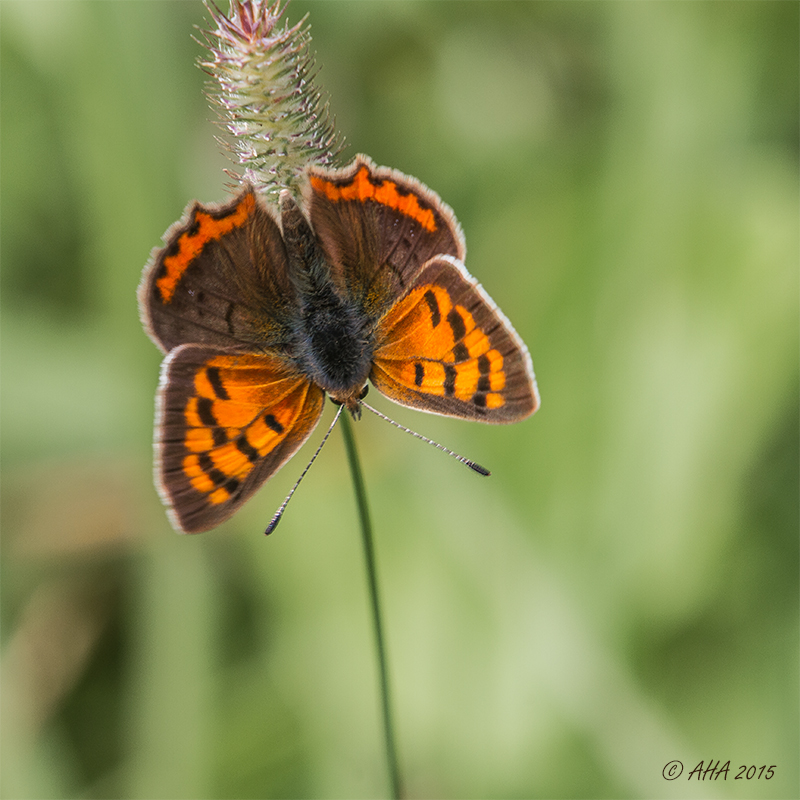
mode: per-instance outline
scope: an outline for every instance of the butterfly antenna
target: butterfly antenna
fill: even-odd
[[[312,457],[281,505],[266,528],[265,535],[271,534],[277,526],[280,521],[285,510],[294,493],[316,459],[329,437],[345,405],[340,405],[332,422],[329,428]]]
[[[365,403],[361,401],[362,406],[380,418],[386,421],[397,428],[439,449],[457,460],[479,474],[485,476],[490,476],[490,471],[477,463],[458,454],[437,442],[416,432],[404,426]]]

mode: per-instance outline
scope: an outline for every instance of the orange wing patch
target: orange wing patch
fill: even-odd
[[[339,184],[314,175],[310,177],[312,187],[333,202],[357,200],[361,201],[372,200],[382,205],[392,208],[413,219],[430,232],[435,232],[437,227],[432,209],[422,207],[414,193],[399,193],[396,183],[385,178],[379,183],[374,183],[370,178],[370,170],[363,164],[349,183]]]
[[[162,263],[163,273],[155,282],[164,303],[170,303],[177,286],[185,271],[197,257],[208,242],[217,240],[244,223],[254,211],[256,203],[255,196],[249,191],[230,212],[221,216],[198,210],[194,211],[190,225],[179,237],[172,248],[173,251],[165,256]]]
[[[502,394],[506,381],[503,356],[491,343],[487,334],[478,327],[472,315],[464,306],[454,305],[447,290],[440,286],[432,284],[417,287],[390,311],[381,324],[383,343],[376,352],[373,369],[373,380],[379,388],[387,382],[398,384],[409,392],[455,399],[472,405],[479,409],[498,409],[506,403]]]
[[[196,371],[194,378],[195,394],[189,397],[184,412],[186,428],[184,438],[186,453],[182,463],[183,472],[193,487],[215,505],[228,501],[241,483],[249,476],[257,462],[278,447],[296,425],[306,406],[306,398],[311,386],[307,381],[293,377],[276,377],[274,370],[264,366],[263,360],[257,356],[216,356]]]

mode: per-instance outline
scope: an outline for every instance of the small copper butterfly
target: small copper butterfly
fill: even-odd
[[[301,205],[283,191],[277,219],[249,185],[229,202],[218,206],[193,203],[164,236],[165,247],[153,251],[139,288],[140,312],[147,333],[165,354],[157,396],[155,443],[158,488],[175,528],[185,532],[202,532],[223,523],[302,446],[319,421],[326,393],[357,417],[368,380],[391,400],[420,410],[490,423],[514,423],[537,410],[539,399],[529,352],[504,315],[464,267],[465,241],[452,210],[418,180],[359,156],[344,169],[307,168]]]

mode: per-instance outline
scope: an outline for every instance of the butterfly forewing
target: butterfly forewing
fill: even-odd
[[[360,307],[367,321],[378,320],[411,286],[425,263],[433,256],[442,254],[464,259],[465,245],[461,229],[450,208],[417,180],[390,168],[378,167],[366,156],[360,155],[350,165],[340,170],[310,169],[306,200],[310,221],[330,265],[333,283]]]
[[[257,344],[261,347],[278,345],[286,339],[290,313],[298,305],[288,276],[286,251],[279,227],[249,186],[226,205],[203,205],[195,203],[188,207],[182,219],[165,234],[165,247],[155,250],[145,272],[139,291],[140,308],[145,328],[159,347],[166,353],[180,344],[203,343],[229,347],[241,344]]]
[[[539,398],[527,349],[509,323],[478,284],[472,279],[458,260],[439,256],[426,265],[413,288],[381,321],[371,377],[377,389],[395,401],[421,410],[495,423],[515,422],[532,414],[538,408]]]
[[[160,480],[163,499],[170,508],[173,521],[182,531],[197,532],[214,527],[229,517],[258,487],[281,467],[305,441],[318,422],[324,402],[324,393],[301,375],[288,369],[282,361],[271,356],[186,345],[174,350],[164,363],[160,393],[157,448],[160,454]]]

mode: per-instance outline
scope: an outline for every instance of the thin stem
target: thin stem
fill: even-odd
[[[385,746],[393,799],[398,800],[401,796],[401,784],[395,745],[391,708],[386,651],[383,636],[376,567],[371,524],[369,516],[366,494],[351,421],[348,413],[341,415],[342,429],[358,508],[367,573],[378,659]]]

